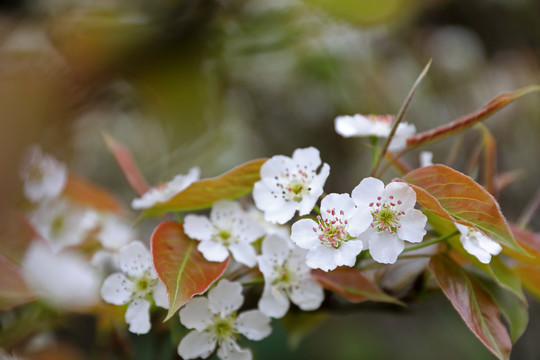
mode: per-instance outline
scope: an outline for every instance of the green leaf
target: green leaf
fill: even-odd
[[[498,257],[493,256],[489,265],[484,265],[488,270],[488,272],[498,284],[514,294],[514,295],[524,303],[527,303],[525,296],[523,292],[521,281],[520,277],[511,269]]]
[[[500,314],[500,310],[487,292],[457,264],[445,255],[435,255],[430,261],[429,268],[441,288],[443,292],[450,301],[467,326],[484,345],[489,350],[500,360],[509,359],[510,352],[512,347],[511,340],[506,329],[499,318]]]
[[[349,267],[339,267],[331,272],[325,272],[321,270],[312,270],[312,274],[319,283],[325,288],[341,295],[353,303],[358,303],[369,300],[379,302],[386,302],[406,306],[401,301],[385,293],[374,283],[363,275],[360,270]]]
[[[154,231],[151,237],[151,249],[154,265],[159,277],[166,286],[169,297],[169,309],[165,321],[171,318],[177,310],[191,299],[194,295],[203,294],[224,272],[229,262],[229,258],[223,262],[208,262],[197,249],[198,241],[190,239],[183,231],[183,226],[179,223],[170,221],[159,224]]]
[[[214,178],[205,179],[195,182],[166,202],[157,204],[143,212],[144,217],[158,216],[170,211],[182,211],[203,209],[211,207],[217,200],[238,198],[251,192],[254,184],[260,179],[260,168],[267,159],[256,159],[238,166],[226,173]]]
[[[524,250],[516,243],[496,200],[483,187],[467,176],[446,166],[438,164],[417,169],[408,173],[402,179],[411,185],[417,194],[417,201],[422,205],[437,215],[448,220],[452,220],[470,226],[474,226],[486,233],[489,237],[514,250],[526,254]]]
[[[22,275],[18,266],[4,256],[0,254],[0,272],[3,276],[0,276],[0,310],[6,310],[18,305],[24,304],[34,300],[36,298],[27,288]]]

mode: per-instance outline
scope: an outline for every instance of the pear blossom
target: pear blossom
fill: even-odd
[[[185,217],[184,224],[184,230],[187,235],[194,239],[200,240],[198,249],[208,261],[222,262],[229,256],[229,250],[235,260],[249,267],[253,267],[256,263],[256,253],[251,243],[264,236],[264,230],[254,221],[250,219],[237,202],[228,200],[222,200],[214,203],[210,213],[210,218],[200,215],[196,215],[190,214]]]
[[[433,160],[432,162],[433,156],[433,152],[429,151],[421,151],[419,155],[420,165],[420,167],[424,167],[433,165]]]
[[[502,251],[501,245],[493,240],[477,229],[457,223],[455,224],[460,233],[460,240],[465,250],[470,254],[476,257],[481,262],[485,264],[489,264],[492,256],[497,255]]]
[[[87,262],[75,252],[71,251],[54,252],[45,242],[35,238],[25,253],[22,263],[22,269],[25,280],[29,287],[39,296],[51,303],[62,308],[75,308],[91,306],[98,302],[99,279],[97,274]]]
[[[84,241],[89,234],[98,224],[98,215],[94,210],[78,206],[66,199],[60,198],[53,199],[41,202],[37,208],[28,215],[31,223],[42,238],[47,241],[53,251],[58,252],[67,247],[78,245]]]
[[[101,289],[101,295],[104,301],[117,305],[129,304],[126,311],[125,319],[129,326],[129,331],[138,334],[147,334],[151,327],[149,312],[152,298],[159,307],[168,308],[168,298],[164,284],[160,281],[154,268],[151,255],[145,246],[140,241],[134,241],[124,246],[120,249],[118,258],[121,271],[112,274],[107,277],[104,282]]]
[[[66,185],[67,177],[67,170],[65,165],[49,155],[43,153],[40,147],[35,145],[28,150],[24,161],[19,171],[20,178],[24,181],[23,192],[27,199],[33,202],[37,202],[54,198],[60,195]]]
[[[321,165],[319,151],[313,147],[298,149],[293,152],[292,158],[281,155],[274,156],[265,162],[260,170],[261,180],[254,184],[253,196],[256,207],[263,212],[265,220],[274,223],[283,224],[292,218],[297,210],[301,216],[310,213],[318,199],[323,192],[323,186],[329,174],[330,166],[324,163],[317,174],[317,170]]]
[[[186,327],[194,330],[188,333],[180,342],[178,348],[178,353],[183,359],[208,358],[218,346],[217,354],[221,359],[236,360],[249,360],[253,358],[250,350],[241,348],[236,341],[240,334],[251,340],[260,340],[266,337],[271,333],[270,318],[258,310],[251,310],[243,312],[237,315],[237,310],[242,306],[244,299],[240,283],[222,279],[214,288],[209,291],[207,297],[200,296],[193,299],[182,308],[179,313],[180,321]]]
[[[366,207],[356,207],[349,194],[328,194],[321,202],[321,212],[316,221],[309,219],[302,219],[294,223],[291,230],[291,240],[301,248],[309,250],[306,259],[307,266],[311,268],[319,268],[325,271],[333,270],[338,266],[353,266],[356,260],[356,256],[361,252],[364,246],[358,236],[367,229],[371,222],[370,210]]]
[[[393,264],[404,249],[404,240],[414,243],[421,242],[426,232],[425,227],[427,219],[420,210],[414,209],[416,201],[416,192],[406,184],[399,182],[392,182],[385,187],[383,182],[373,177],[369,177],[362,180],[353,190],[351,195],[356,206],[360,208],[369,209],[371,226],[360,236],[369,250],[373,259],[380,263]]]
[[[366,115],[356,114],[352,116],[345,115],[336,117],[335,122],[335,129],[337,133],[344,137],[354,137],[371,136],[387,138],[390,134],[394,119],[393,115]],[[392,139],[387,150],[394,152],[400,151],[406,147],[406,140],[416,132],[415,125],[404,122],[400,122]]]
[[[321,285],[310,276],[310,269],[306,264],[306,250],[293,245],[289,240],[278,235],[268,235],[262,242],[262,255],[258,256],[259,268],[265,278],[265,284],[262,296],[258,304],[259,310],[270,317],[279,318],[283,317],[289,308],[289,299],[303,310],[315,310],[320,306],[324,298],[324,293]]]
[[[135,209],[143,209],[150,208],[159,203],[166,202],[185,189],[200,178],[200,170],[198,167],[194,167],[189,170],[188,174],[184,175],[180,174],[176,176],[169,182],[150,189],[139,198],[134,199],[130,205]]]
[[[136,235],[134,231],[130,225],[117,216],[110,214],[101,214],[98,221],[99,221],[100,230],[97,236],[97,238],[103,246],[104,248],[112,250],[117,250],[131,241],[135,239]]]

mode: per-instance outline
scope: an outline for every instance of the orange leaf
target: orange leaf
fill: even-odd
[[[525,288],[538,299],[540,299],[540,269],[537,265],[525,264],[518,264],[513,267],[514,271],[518,274],[522,281]]]
[[[127,147],[117,141],[112,136],[105,132],[101,134],[107,146],[118,164],[131,188],[140,196],[148,191],[149,187],[146,181],[138,169]]]
[[[92,207],[98,210],[119,213],[123,213],[125,210],[120,201],[113,195],[104,189],[92,183],[78,175],[70,174],[63,194],[74,202],[84,206]]]
[[[24,304],[34,300],[36,298],[27,288],[22,275],[18,266],[0,253],[0,272],[3,276],[0,276],[0,310],[6,310],[18,305]]]
[[[151,248],[154,265],[159,277],[166,286],[169,297],[169,310],[165,320],[170,319],[178,309],[190,300],[194,295],[203,294],[224,272],[229,262],[229,257],[225,262],[208,262],[196,248],[198,241],[190,239],[183,231],[183,226],[179,223],[170,221],[159,224],[154,231],[151,237]]]
[[[518,244],[526,250],[531,256],[525,256],[519,253],[506,249],[506,253],[510,256],[519,261],[523,263],[540,266],[540,235],[521,228],[514,224],[510,223],[509,225],[512,232]]]
[[[500,319],[500,311],[492,299],[473,278],[470,277],[460,266],[444,255],[435,255],[430,261],[429,268],[435,277],[443,292],[450,301],[467,326],[485,346],[489,350],[499,359],[503,360],[509,358],[512,345],[507,331]]]
[[[145,211],[143,216],[158,216],[169,211],[181,211],[201,209],[211,207],[214,202],[224,199],[233,199],[247,194],[252,191],[254,183],[260,179],[260,168],[267,159],[256,159],[238,166],[228,172],[214,178],[205,179],[195,182],[166,202],[157,204]]]
[[[363,275],[359,270],[349,267],[338,267],[337,269],[327,272],[320,270],[312,270],[311,273],[320,284],[325,288],[341,295],[353,303],[358,303],[369,300],[374,301],[398,304],[404,306],[404,304],[395,298],[385,293],[374,283]]]
[[[439,164],[416,169],[404,176],[403,180],[411,184],[418,195],[418,202],[438,215],[448,220],[441,208],[456,221],[468,225],[472,224],[483,231],[493,239],[508,247],[520,252],[525,252],[515,241],[496,200],[484,188],[469,177],[444,165]],[[418,192],[418,188],[423,189]]]

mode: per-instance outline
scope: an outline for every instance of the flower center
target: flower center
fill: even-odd
[[[344,213],[342,209],[337,216],[336,213],[336,209],[328,209],[326,218],[322,218],[319,214],[317,217],[318,226],[313,228],[313,231],[319,234],[318,237],[321,243],[329,247],[335,248],[339,248],[343,242],[353,239],[347,232],[348,220],[344,218]]]
[[[275,176],[276,186],[280,191],[272,193],[276,199],[279,195],[286,201],[302,202],[303,196],[309,194],[311,190],[310,184],[313,179],[316,170],[311,170],[311,173],[309,173],[306,165],[303,169],[297,164],[295,169],[291,170],[286,168],[284,173],[279,176]]]
[[[225,229],[216,229],[217,231],[213,238],[213,240],[217,242],[222,244],[227,247],[231,245],[232,244],[236,243],[236,238],[232,235],[230,231]]]
[[[42,181],[44,177],[44,173],[40,166],[36,165],[30,167],[28,173],[28,177],[30,181],[39,182],[41,182]]]
[[[381,197],[376,198],[380,202],[374,203],[370,203],[371,212],[373,219],[371,226],[376,229],[380,232],[387,231],[391,234],[396,233],[401,226],[399,223],[400,217],[405,214],[403,211],[399,211],[395,209],[396,204],[401,205],[401,200],[394,201],[394,196],[389,196],[390,203],[380,203]]]
[[[53,220],[51,224],[51,234],[54,236],[59,236],[63,231],[65,227],[65,220],[64,216],[60,215],[57,215]]]
[[[275,265],[274,270],[277,276],[273,282],[272,281],[272,285],[281,289],[287,289],[292,285],[295,278],[295,273],[290,270],[286,264],[282,266]]]
[[[132,280],[134,284],[133,294],[139,298],[144,298],[152,292],[153,287],[157,284],[158,280],[151,277],[147,270],[141,276]]]
[[[225,318],[220,317],[219,315],[215,315],[213,320],[213,324],[209,326],[206,330],[216,335],[219,341],[226,341],[235,336],[236,332],[234,326],[235,315],[233,314]]]

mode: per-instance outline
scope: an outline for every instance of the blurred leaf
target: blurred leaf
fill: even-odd
[[[158,216],[170,211],[181,211],[202,209],[210,207],[218,200],[227,199],[233,199],[247,194],[252,191],[254,183],[260,179],[260,168],[267,159],[257,159],[240,165],[218,177],[200,180],[195,182],[166,202],[162,203],[158,203],[151,208],[147,209],[143,214],[145,217]]]
[[[534,92],[540,91],[540,86],[530,86],[510,92],[502,94],[496,97],[478,110],[472,113],[459,118],[451,123],[443,125],[431,130],[417,134],[407,139],[407,143],[408,147],[415,147],[443,139],[444,138],[453,135],[466,129],[492,115],[512,102],[525,95]]]
[[[41,239],[29,222],[21,213],[10,210],[5,210],[0,213],[0,254],[5,256],[14,263],[20,264],[28,246],[34,239]]]
[[[18,305],[24,304],[34,300],[35,296],[28,290],[19,267],[4,256],[0,254],[0,279],[0,310],[6,310]]]
[[[528,264],[516,264],[513,268],[520,277],[526,289],[540,301],[540,267],[534,265]]]
[[[325,288],[341,295],[353,303],[358,303],[369,300],[374,301],[391,303],[405,306],[401,301],[385,293],[374,283],[363,275],[360,270],[349,267],[339,267],[331,272],[325,272],[321,270],[312,270],[312,274],[319,283]]]
[[[103,132],[102,136],[107,146],[118,164],[131,188],[140,196],[148,191],[149,187],[146,181],[140,172],[131,155],[129,149],[112,137],[109,133]]]
[[[322,312],[307,312],[303,311],[299,312],[295,312],[289,311],[281,321],[287,331],[288,339],[288,343],[291,349],[295,350],[303,339],[308,335],[316,330],[327,318],[327,314]]]
[[[484,265],[488,270],[488,272],[499,285],[513,293],[520,300],[524,303],[526,303],[526,299],[524,295],[520,278],[514,271],[510,268],[497,256],[493,256],[489,265]]]
[[[504,249],[505,253],[515,259],[523,263],[540,266],[540,235],[521,228],[514,224],[510,223],[509,226],[518,244],[532,256],[526,256],[520,253],[513,251],[510,249]]]
[[[171,318],[177,310],[191,299],[194,295],[203,294],[224,272],[229,262],[229,258],[225,261],[220,263],[207,261],[196,248],[198,241],[190,239],[184,232],[182,224],[175,222],[163,222],[157,226],[151,237],[151,248],[154,265],[159,276],[167,288],[169,299],[169,310],[165,321]]]
[[[484,170],[483,179],[484,185],[487,191],[494,196],[496,196],[497,190],[495,186],[496,162],[496,141],[495,139],[489,130],[484,124],[479,123],[475,126],[480,130],[482,137],[482,144],[484,152]]]
[[[91,207],[103,211],[107,211],[117,213],[123,213],[125,210],[120,201],[112,194],[106,190],[100,187],[77,175],[69,174],[67,182],[63,194],[71,200],[79,205]]]
[[[491,298],[474,279],[471,278],[460,266],[444,255],[436,255],[430,260],[429,268],[435,277],[439,285],[456,310],[460,315],[467,326],[488,349],[499,359],[509,359],[510,352],[512,347],[510,338],[506,329],[499,318],[500,314],[500,310]]]
[[[446,166],[438,164],[417,169],[405,175],[402,180],[416,186],[412,189],[421,188],[433,197],[427,197],[422,190],[417,201],[427,208],[443,218],[447,218],[441,208],[459,222],[468,225],[474,225],[483,231],[490,237],[506,246],[522,253],[526,253],[515,241],[496,200],[481,186],[469,177]],[[438,204],[433,202],[433,198],[437,200]]]

